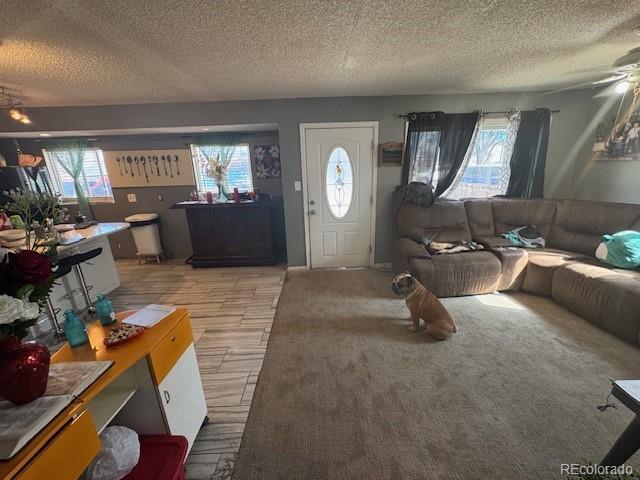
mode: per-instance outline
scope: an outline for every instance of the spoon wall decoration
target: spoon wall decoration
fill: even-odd
[[[127,156],[126,159],[129,166],[130,172],[132,177],[134,177],[133,166],[133,160],[131,156]]]
[[[153,159],[156,167],[157,175],[158,176],[160,176],[159,161],[158,156],[154,156]]]
[[[123,176],[123,172],[122,168],[121,159],[120,157],[117,157],[116,160],[118,164],[119,170],[120,175]]]
[[[162,154],[161,159],[163,162],[164,168],[164,172],[165,176],[168,176],[167,165],[166,161],[166,157],[163,155]]]
[[[149,179],[146,167],[146,163],[147,163],[146,157],[142,156],[141,158],[140,156],[146,180],[147,183],[149,183]]]
[[[138,176],[141,176],[140,163],[139,164],[140,160],[139,157],[135,157],[134,160],[135,163],[137,168],[138,174]]]
[[[167,155],[166,157],[168,165],[169,165],[170,177],[174,178],[171,162],[172,160],[170,155]]]
[[[178,165],[179,157],[176,155],[174,155],[174,160],[176,167],[176,171],[177,175],[180,175],[179,164]]]

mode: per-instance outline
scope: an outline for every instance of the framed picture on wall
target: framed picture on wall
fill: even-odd
[[[629,88],[599,124],[597,128],[592,154],[592,159],[606,161],[616,160],[621,161],[640,160],[640,84],[635,84],[633,88]]]
[[[378,150],[379,160],[379,166],[401,166],[403,162],[404,150],[404,143],[400,142],[387,142],[380,145]]]
[[[269,178],[281,178],[281,166],[279,145],[256,145],[254,148],[254,158],[257,177],[262,179]]]

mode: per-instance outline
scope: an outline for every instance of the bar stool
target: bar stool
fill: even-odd
[[[99,256],[102,252],[102,248],[97,248],[83,253],[73,255],[60,259],[59,266],[64,267],[68,266],[74,269],[78,275],[80,282],[80,287],[82,292],[89,312],[94,313],[96,310],[90,297],[89,291],[94,287],[86,285],[86,281],[80,264]]]
[[[64,338],[64,332],[60,325],[58,321],[57,315],[61,309],[56,309],[53,304],[49,296],[47,296],[46,306],[47,310],[47,313],[52,324],[55,336],[59,338]],[[54,273],[54,281],[68,274],[71,270],[71,265],[61,266],[59,265],[57,269]]]

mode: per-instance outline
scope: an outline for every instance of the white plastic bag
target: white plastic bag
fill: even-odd
[[[119,426],[112,426],[104,429],[100,436],[102,448],[85,472],[85,476],[86,480],[120,480],[130,472],[138,463],[140,454],[140,445],[138,435],[135,431],[125,427]]]

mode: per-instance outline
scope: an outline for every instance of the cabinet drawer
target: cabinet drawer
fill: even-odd
[[[151,352],[149,356],[152,369],[156,385],[160,384],[188,346],[193,342],[192,332],[190,322],[188,317],[184,317],[162,340]]]
[[[90,412],[84,411],[51,440],[49,444],[27,465],[22,473],[17,476],[18,480],[39,480],[48,478],[67,479],[77,479],[82,473],[100,450],[101,446]]]

